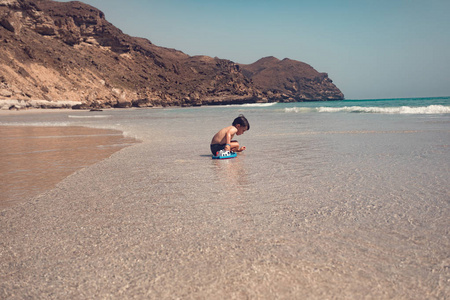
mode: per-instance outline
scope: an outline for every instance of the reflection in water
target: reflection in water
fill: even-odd
[[[76,171],[109,156],[115,152],[135,141],[134,139],[126,138],[118,131],[77,127],[50,127],[0,126],[0,208],[35,196],[52,187],[61,180]]]
[[[221,182],[224,186],[224,188],[229,189],[229,193],[236,189],[239,190],[248,185],[248,181],[247,172],[242,163],[238,154],[237,158],[232,159],[220,160],[212,160],[215,165],[215,175]]]
[[[214,172],[218,185],[220,186],[222,203],[224,207],[223,215],[229,214],[231,218],[239,230],[243,230],[249,226],[252,228],[254,225],[254,221],[251,202],[256,191],[253,189],[254,185],[249,178],[247,166],[245,163],[245,154],[238,154],[237,158],[224,160],[214,160]]]

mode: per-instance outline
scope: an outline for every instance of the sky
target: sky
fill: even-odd
[[[450,0],[257,0],[81,0],[104,12],[107,20],[128,35],[149,39],[154,45],[177,49],[189,55],[204,55],[232,60],[237,63],[250,64],[263,57],[274,56],[280,59],[289,58],[307,63],[320,72],[326,72],[347,99],[373,99],[450,96]]]

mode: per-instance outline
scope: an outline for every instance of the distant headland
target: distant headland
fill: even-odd
[[[59,2],[48,0],[0,0],[0,109],[18,109],[30,107],[49,108],[69,107],[76,108],[110,108],[213,105],[251,103],[343,100],[345,96],[333,83],[326,73],[320,73],[308,64],[286,58],[282,60],[272,57],[263,58],[252,64],[246,65],[215,57],[201,56],[190,56],[180,51],[154,45],[148,40],[127,35],[107,21],[103,12],[82,2]]]

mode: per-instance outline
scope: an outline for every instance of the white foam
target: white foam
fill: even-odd
[[[271,102],[273,103],[251,103],[243,104],[240,106],[251,107],[268,107],[272,106],[276,104],[276,102]]]
[[[303,107],[293,107],[291,108],[285,108],[285,112],[290,113],[304,113],[313,112],[317,111],[317,108]]]
[[[290,113],[295,112],[293,113],[309,112],[313,111],[331,113],[339,112],[362,113],[370,113],[393,114],[446,114],[450,113],[450,106],[436,105],[429,105],[431,106],[413,107],[408,106],[392,107],[366,107],[356,106],[334,107],[327,107],[307,108],[297,107],[289,108],[285,108],[285,112]]]
[[[269,103],[253,103],[239,104],[235,104],[225,105],[223,106],[234,107],[269,107],[277,104],[276,102],[273,102]]]

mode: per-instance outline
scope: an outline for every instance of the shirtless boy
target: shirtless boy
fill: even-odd
[[[216,133],[212,139],[210,147],[213,155],[216,155],[217,152],[221,150],[237,152],[243,152],[247,147],[240,147],[238,141],[231,139],[236,135],[242,135],[245,131],[249,130],[250,126],[247,120],[243,115],[239,115],[233,122],[232,125],[222,129],[217,133]]]

